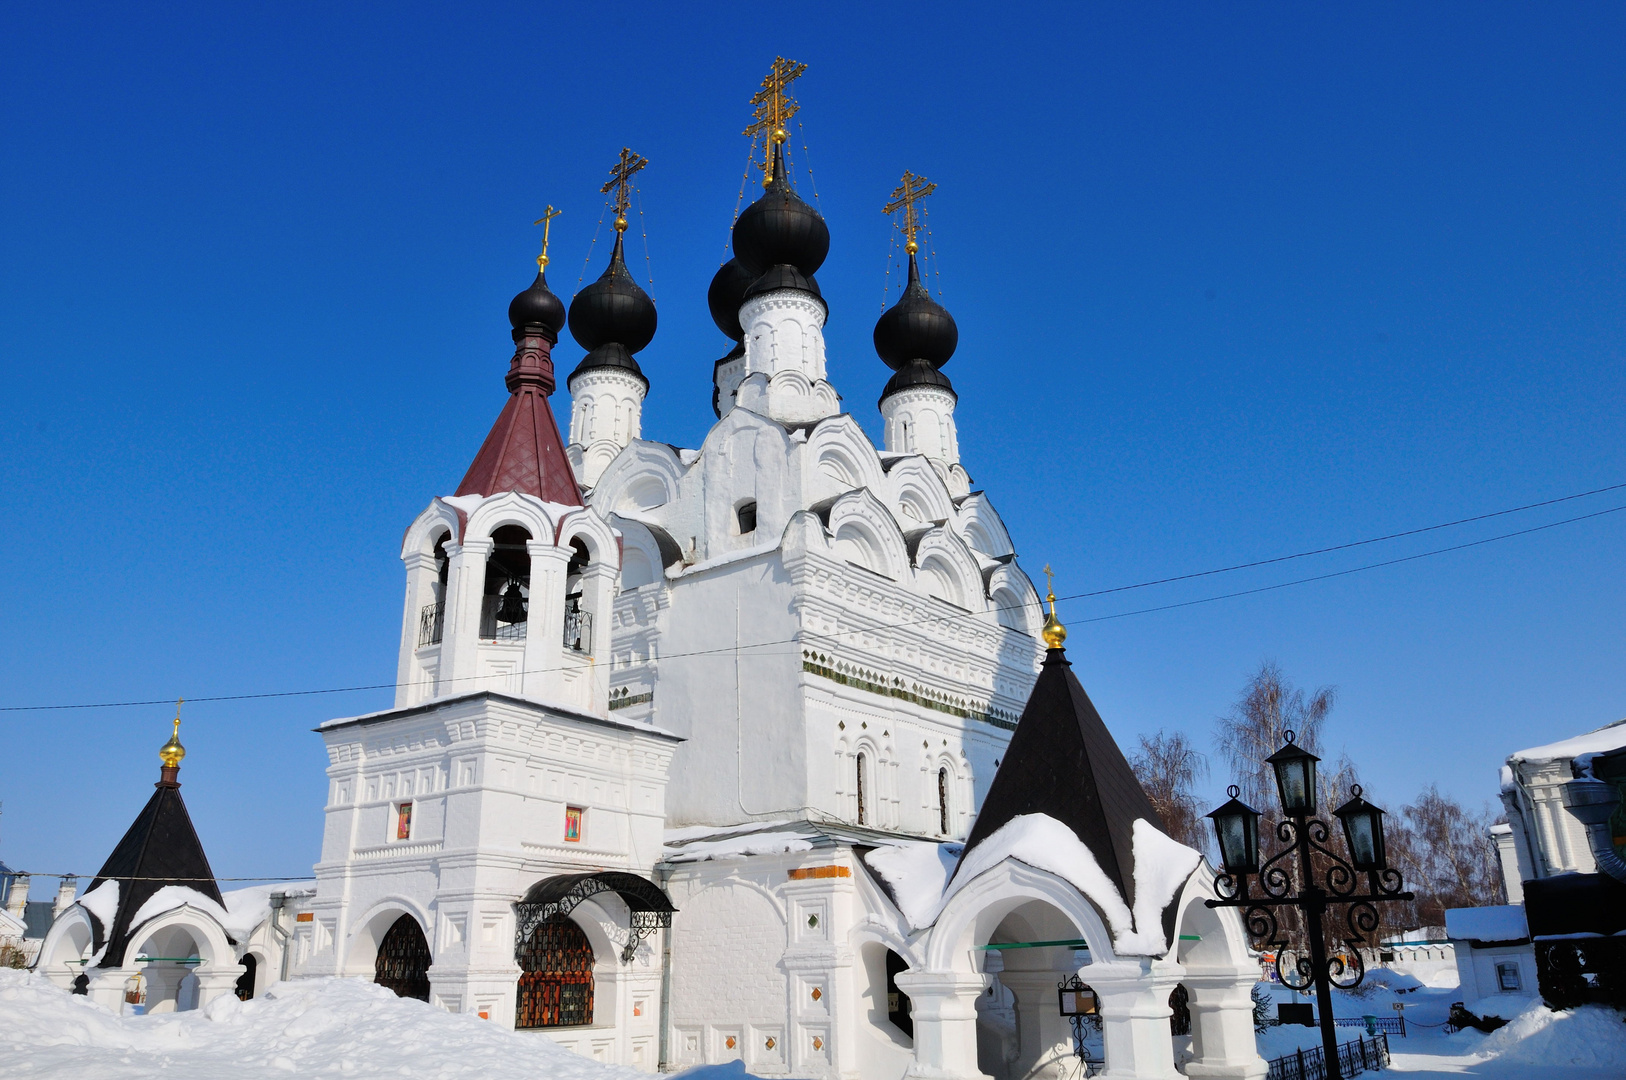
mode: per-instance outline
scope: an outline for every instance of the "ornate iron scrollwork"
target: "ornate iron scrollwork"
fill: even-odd
[[[669,928],[674,910],[664,892],[652,883],[629,873],[609,872],[605,873],[571,875],[547,880],[532,888],[521,901],[515,904],[516,920],[516,952],[522,949],[536,927],[556,916],[567,916],[584,901],[602,892],[614,892],[621,896],[630,909],[628,939],[621,952],[621,962],[630,964],[641,941],[652,937],[657,930]]]

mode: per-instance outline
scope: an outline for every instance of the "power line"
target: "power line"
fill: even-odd
[[[1385,542],[1549,506],[1626,488],[1625,482],[1574,494],[1371,538],[1251,562],[1059,597],[1061,601],[1080,600],[1264,566]],[[1199,605],[1335,578],[1475,547],[1626,511],[1626,504],[1541,525],[1429,551],[1304,578],[1191,600],[1100,616],[1067,620],[1076,626]],[[657,661],[708,656],[787,645],[799,645],[809,638],[835,639],[856,634],[928,624],[942,624],[979,615],[967,610],[959,614],[887,623],[877,623],[831,634],[808,630],[783,639],[652,656]],[[259,700],[401,688],[404,684],[393,682],[312,689],[190,697],[190,703]],[[25,706],[0,706],[0,712],[81,710],[168,705],[173,698]],[[488,681],[491,675],[474,675],[439,682]],[[514,672],[508,675],[543,674],[566,669],[562,667]],[[1024,610],[1035,605],[1026,604],[994,611]]]

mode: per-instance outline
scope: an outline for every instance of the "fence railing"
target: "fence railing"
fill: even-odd
[[[443,639],[445,611],[443,602],[426,605],[421,610],[418,640],[418,648],[441,643]]]
[[[1347,1079],[1368,1071],[1381,1070],[1390,1063],[1387,1035],[1381,1031],[1377,1035],[1339,1044],[1338,1052],[1340,1073]],[[1327,1072],[1324,1052],[1321,1047],[1299,1050],[1270,1061],[1266,1080],[1326,1080]]]
[[[592,613],[573,604],[567,608],[564,616],[563,643],[565,648],[578,652],[591,652],[592,644]]]
[[[480,638],[487,640],[510,641],[521,641],[527,639],[528,627],[528,620],[515,623],[507,623],[499,621],[498,614],[503,600],[502,596],[484,596],[482,600]]]
[[[1356,1028],[1367,1030],[1369,1034],[1375,1031],[1406,1038],[1406,1029],[1403,1014],[1353,1018],[1335,1018],[1335,1025],[1339,1027]]]

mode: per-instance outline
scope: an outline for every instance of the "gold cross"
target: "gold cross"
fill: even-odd
[[[904,229],[906,236],[906,249],[912,255],[919,249],[915,237],[919,226],[916,203],[933,193],[937,185],[906,170],[902,177],[901,185],[893,191],[888,202],[883,209],[884,214],[891,215],[901,208],[904,212]]]
[[[632,176],[649,164],[647,159],[625,147],[621,150],[618,162],[610,169],[611,177],[601,188],[601,192],[607,193],[615,189],[615,207],[617,215],[615,226],[618,231],[625,231],[627,224],[625,213],[630,203],[627,190]]]
[[[534,222],[533,225],[541,225],[545,228],[542,243],[541,253],[536,260],[539,268],[539,273],[545,271],[545,267],[550,263],[547,253],[551,220],[560,215],[562,211],[557,210],[549,204],[543,217]]]
[[[1053,576],[1053,571],[1047,562],[1043,571],[1047,578],[1047,591],[1049,594],[1049,599],[1052,604],[1054,603]]]
[[[763,132],[769,136],[764,142],[764,188],[772,181],[772,143],[783,143],[788,136],[783,126],[799,111],[799,104],[788,93],[786,88],[806,71],[808,65],[776,56],[769,73],[749,102],[754,106],[753,121],[743,133],[752,137]]]
[[[177,723],[180,716],[181,707],[184,703],[184,698],[178,698],[177,705]]]

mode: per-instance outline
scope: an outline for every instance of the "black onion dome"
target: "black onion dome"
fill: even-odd
[[[739,323],[739,310],[744,301],[746,289],[752,284],[753,276],[736,257],[723,265],[714,277],[708,291],[708,304],[714,322],[725,335],[737,342],[743,339],[743,330]]]
[[[921,282],[915,256],[911,253],[908,270],[908,281],[903,295],[895,305],[883,313],[876,325],[873,338],[877,353],[888,366],[900,372],[914,361],[923,361],[933,369],[941,368],[952,357],[958,342],[957,326],[948,311],[931,297]]]
[[[566,320],[566,312],[562,300],[548,289],[543,271],[539,271],[531,286],[514,297],[510,304],[508,312],[512,328],[517,331],[529,326],[538,326],[546,329],[555,341]]]
[[[792,265],[802,276],[811,278],[828,255],[830,239],[828,227],[816,210],[800,198],[790,186],[785,167],[782,144],[775,144],[772,153],[773,175],[764,194],[742,212],[733,228],[732,239],[734,255],[749,268],[759,273],[780,264]]]
[[[572,301],[569,311],[569,329],[578,344],[589,351],[573,374],[592,368],[624,368],[644,378],[633,355],[648,345],[656,332],[657,316],[653,301],[633,279],[624,262],[622,233],[618,233],[609,266],[600,278],[580,291]]]
[[[905,364],[889,379],[880,397],[880,401],[904,390],[917,387],[936,387],[946,391],[957,400],[957,396],[948,377],[926,360],[914,359]]]

